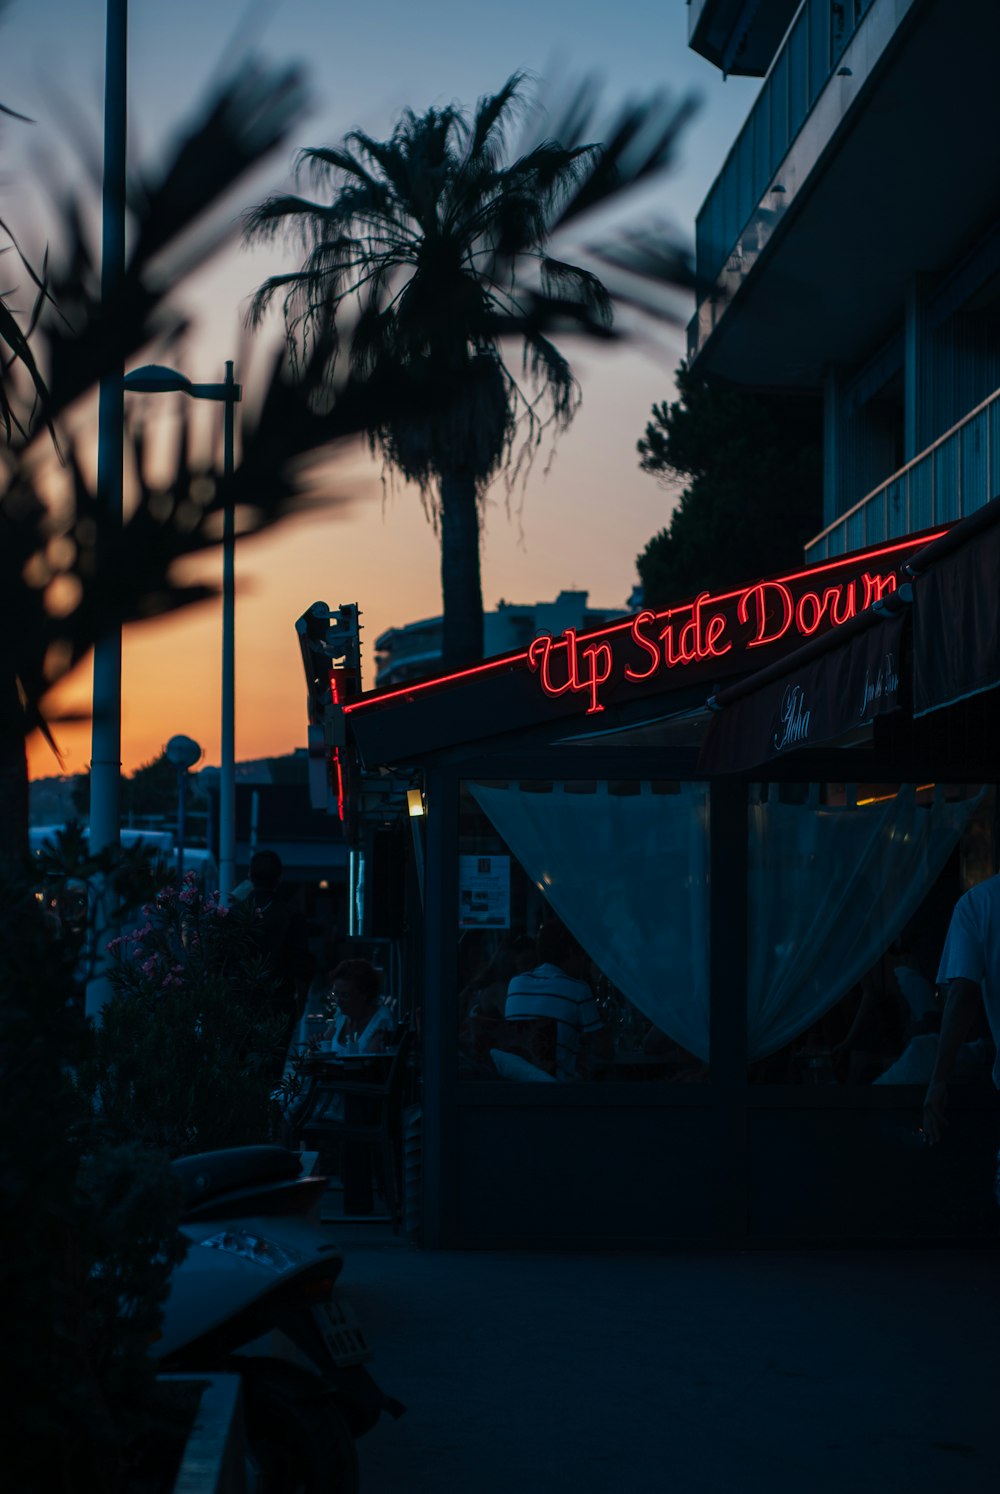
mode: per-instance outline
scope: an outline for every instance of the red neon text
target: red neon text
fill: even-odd
[[[802,637],[810,637],[816,633],[825,620],[840,625],[896,589],[897,579],[894,574],[881,575],[865,572],[858,579],[826,588],[822,591],[805,591],[795,600],[789,587],[782,581],[764,581],[750,587],[740,596],[737,607],[738,620],[755,630],[745,644],[748,649],[766,646],[784,637],[793,627]]]
[[[568,628],[557,645],[549,634],[536,638],[528,648],[528,667],[540,673],[540,680],[544,693],[553,698],[570,691],[588,693],[590,700],[586,714],[602,711],[604,707],[599,700],[599,688],[610,679],[613,665],[612,645],[605,641],[590,643],[579,649],[576,630]],[[551,654],[554,646],[565,652],[565,679],[558,683],[553,679]]]
[[[795,594],[789,584],[778,580],[762,581],[740,592],[718,599],[703,591],[691,604],[659,614],[647,609],[639,613],[626,625],[628,642],[640,658],[625,661],[618,678],[631,683],[649,680],[664,668],[670,670],[723,657],[737,647],[748,650],[768,646],[790,636],[811,637],[825,624],[839,626],[897,588],[896,575],[865,572],[853,580]],[[603,639],[581,643],[575,629],[567,629],[559,640],[545,634],[533,640],[527,651],[527,662],[547,696],[555,698],[571,692],[587,696],[587,715],[604,710],[600,689],[615,677],[619,643],[617,626]],[[741,638],[736,622],[747,632]]]
[[[710,593],[702,592],[691,605],[691,617],[678,629],[668,613],[668,619],[656,634],[657,643],[643,631],[658,621],[657,614],[647,610],[639,613],[632,621],[631,638],[648,656],[648,667],[638,670],[626,665],[624,676],[631,681],[638,681],[649,677],[663,665],[669,668],[725,655],[733,648],[732,641],[721,643],[727,627],[725,615],[719,611],[704,617],[703,608]]]
[[[409,682],[390,690],[370,693],[367,697],[343,703],[344,715],[380,710],[388,701],[412,699],[473,678],[501,675],[527,663],[534,673],[549,651],[539,639],[533,656],[530,649],[506,654],[449,674],[415,682]],[[785,574],[780,583],[760,583],[765,586],[783,586],[791,599],[790,586],[797,582],[817,582],[849,567],[854,569],[866,562],[896,566],[946,533],[947,527]],[[825,588],[819,599],[832,624],[837,625],[897,588],[896,574],[870,572],[861,575],[862,591],[859,598],[855,583]],[[620,646],[619,634],[631,633],[631,642],[650,656],[647,670],[631,669],[629,680],[649,679],[660,667],[660,642],[636,634],[637,619],[627,619],[588,634],[584,638],[611,639],[614,654]],[[712,597],[712,607],[729,609],[742,602],[745,624],[757,586],[724,592]],[[717,647],[727,627],[732,627],[732,616],[724,616],[721,623],[712,622],[705,641]],[[772,631],[772,636],[758,641],[755,647],[782,636],[791,625],[777,632],[765,621],[765,631]],[[660,620],[689,611],[690,604],[657,614]],[[547,693],[562,694],[573,687],[567,682]],[[736,637],[737,648],[751,647],[749,642]]]

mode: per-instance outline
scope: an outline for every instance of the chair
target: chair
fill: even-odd
[[[342,1143],[345,1148],[366,1147],[381,1165],[384,1195],[391,1214],[394,1229],[398,1231],[402,1218],[401,1170],[397,1156],[400,1124],[402,1092],[413,1034],[408,1026],[401,1033],[383,1082],[374,1082],[321,1075],[316,1078],[296,1130],[308,1144],[312,1140],[321,1151],[331,1143]]]

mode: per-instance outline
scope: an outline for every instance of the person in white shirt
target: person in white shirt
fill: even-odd
[[[586,962],[586,955],[562,924],[552,920],[541,926],[535,952],[540,962],[536,967],[513,977],[508,986],[504,1015],[507,1021],[528,1020],[541,1017],[555,1018],[557,1024],[556,1051],[556,1077],[562,1081],[576,1078],[582,1047],[599,1058],[613,1056],[613,1042],[601,1019],[592,990],[582,976]]]
[[[342,1055],[377,1054],[385,1052],[395,1028],[391,1011],[379,1000],[380,978],[378,970],[366,959],[352,959],[341,962],[333,972],[330,994],[337,1007],[337,1015],[326,1030],[325,1036],[329,1043],[329,1052]]]
[[[1000,1089],[1000,874],[977,885],[964,894],[955,906],[938,969],[937,984],[948,987],[935,1063],[924,1101],[924,1130],[929,1144],[940,1141],[945,1127],[948,1086],[960,1050],[982,1002],[997,1053],[992,1072],[994,1085]]]

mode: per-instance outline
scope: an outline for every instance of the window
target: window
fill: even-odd
[[[708,786],[675,782],[577,782],[472,782],[463,786],[460,814],[457,1009],[461,1074],[470,1079],[505,1077],[539,1080],[688,1080],[706,1077],[708,1057]]]
[[[995,790],[977,785],[819,784],[764,784],[752,787],[749,808],[749,863],[748,1038],[751,1081],[762,1084],[926,1084],[934,1059],[941,1008],[935,985],[938,962],[954,903],[963,890],[994,872]],[[984,1025],[964,1051],[957,1077],[987,1077],[993,1057]]]

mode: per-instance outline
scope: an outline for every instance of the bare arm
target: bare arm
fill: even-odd
[[[957,978],[949,983],[934,1068],[924,1100],[924,1130],[930,1144],[940,1141],[946,1121],[947,1086],[959,1051],[977,1013],[981,997],[979,983],[963,978]]]

